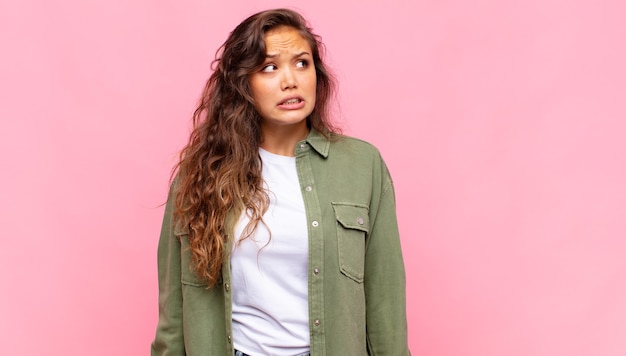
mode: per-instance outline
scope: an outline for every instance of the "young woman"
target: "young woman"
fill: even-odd
[[[405,277],[397,225],[392,180],[378,151],[368,143],[338,134],[329,119],[329,101],[333,95],[334,81],[322,59],[323,45],[297,12],[280,8],[255,14],[238,25],[218,52],[213,71],[194,116],[194,128],[187,146],[182,151],[167,205],[158,250],[159,284],[159,321],[151,355],[329,355],[408,355],[405,303]]]

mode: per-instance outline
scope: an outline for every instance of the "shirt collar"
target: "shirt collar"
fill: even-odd
[[[330,143],[329,139],[313,128],[311,127],[310,132],[305,141],[319,154],[325,158],[329,157],[328,156],[330,147]]]

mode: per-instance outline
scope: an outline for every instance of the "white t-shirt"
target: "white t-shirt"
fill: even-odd
[[[233,339],[235,348],[250,355],[295,355],[307,352],[310,347],[308,308],[308,235],[305,208],[297,174],[295,157],[280,156],[260,149],[260,154],[263,164],[262,174],[270,197],[270,206],[263,217],[265,224],[259,223],[253,235],[239,243],[234,242],[231,258],[233,305]],[[250,218],[244,212],[235,228],[237,242]]]

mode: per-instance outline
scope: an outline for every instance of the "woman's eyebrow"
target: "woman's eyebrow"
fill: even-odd
[[[305,51],[298,53],[293,56],[293,58],[301,57],[302,56],[309,55],[310,57],[310,53]],[[275,58],[281,55],[278,53],[269,53],[271,54],[266,54],[266,58]]]

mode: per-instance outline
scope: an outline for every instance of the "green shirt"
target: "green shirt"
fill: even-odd
[[[308,281],[310,348],[312,356],[408,355],[405,289],[405,275],[396,218],[394,190],[390,175],[377,149],[364,141],[335,134],[330,140],[312,129],[307,138],[296,145],[295,152],[298,175],[306,211],[309,239],[309,273]],[[158,251],[159,301],[159,320],[155,339],[152,345],[152,355],[194,355],[233,356],[232,323],[232,303],[230,261],[228,256],[224,259],[221,280],[215,287],[208,289],[189,269],[191,257],[187,237],[188,231],[175,229],[172,217],[174,193],[170,192],[162,228]],[[235,219],[230,219],[227,230],[232,232]]]

